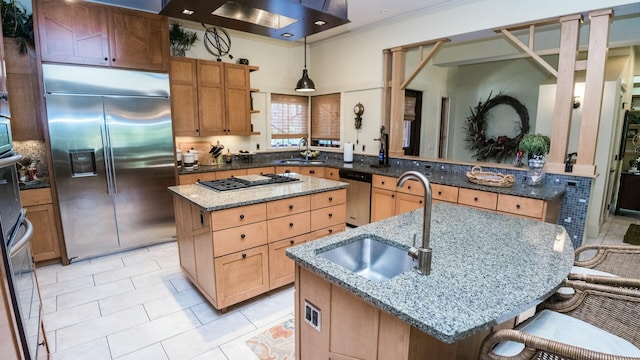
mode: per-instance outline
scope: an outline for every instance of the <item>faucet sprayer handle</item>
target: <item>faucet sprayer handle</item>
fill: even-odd
[[[415,249],[416,245],[416,241],[417,235],[415,232],[413,235],[413,246]]]

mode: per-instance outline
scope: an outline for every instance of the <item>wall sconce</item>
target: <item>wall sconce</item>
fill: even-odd
[[[355,122],[355,129],[360,129],[362,124],[362,117],[361,117],[364,112],[364,107],[360,102],[355,105],[353,110],[355,115],[356,115]]]
[[[574,96],[573,101],[573,109],[575,109],[579,108],[581,104],[579,96]]]

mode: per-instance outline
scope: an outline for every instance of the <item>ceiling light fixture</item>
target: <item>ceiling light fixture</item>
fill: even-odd
[[[321,20],[317,20],[319,21],[315,21],[314,24],[318,26],[322,26],[326,24],[328,22]]]
[[[311,92],[315,91],[315,85],[313,81],[309,78],[307,69],[306,64],[306,55],[307,51],[306,36],[304,39],[304,67],[302,76],[297,83],[295,90],[299,92]]]
[[[195,12],[193,11],[188,9],[184,9],[183,11],[182,9],[182,13],[186,15],[191,15]]]
[[[290,33],[284,33],[280,36],[282,36],[286,38],[292,37],[294,35]]]

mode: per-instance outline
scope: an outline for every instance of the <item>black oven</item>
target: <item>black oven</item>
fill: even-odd
[[[0,115],[0,156],[13,150],[12,139],[11,134],[10,123],[9,119],[5,117]]]
[[[9,239],[19,221],[20,214],[22,209],[19,191],[18,177],[16,167],[17,162],[21,160],[22,156],[9,151],[0,156],[0,221],[2,229],[3,239]]]

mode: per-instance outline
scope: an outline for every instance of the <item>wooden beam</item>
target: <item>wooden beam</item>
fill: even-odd
[[[575,75],[575,71],[581,15],[571,16],[561,18],[560,50],[558,68],[558,76],[552,124],[550,153],[548,159],[548,163],[555,163],[559,168],[564,162],[567,151],[573,106],[573,100]]]
[[[587,60],[578,60],[580,61],[576,61],[575,68],[576,71],[583,71],[587,69]]]
[[[400,156],[404,155],[404,151],[402,147],[402,143],[404,128],[403,124],[404,110],[404,97],[405,93],[401,86],[404,80],[405,74],[407,49],[403,47],[401,48],[395,48],[391,50],[392,54],[392,61],[390,99],[390,127],[386,129],[389,134],[389,152],[390,156]]]
[[[590,28],[587,67],[580,133],[578,147],[576,165],[585,166],[594,166],[595,173],[595,155],[602,103],[602,99],[604,83],[604,75],[608,49],[608,40],[610,21],[612,10],[608,10],[589,13],[590,21]]]
[[[558,77],[558,71],[555,69],[525,44],[521,41],[508,30],[506,29],[501,29],[500,32],[515,45],[524,51],[530,56],[537,62],[553,76]]]
[[[534,50],[535,32],[535,25],[530,25],[529,30],[529,37],[528,48],[533,51]]]
[[[427,56],[423,58],[411,75],[402,83],[401,88],[404,91],[407,87],[415,78],[424,67],[438,52],[446,41],[437,41],[433,46]]]

